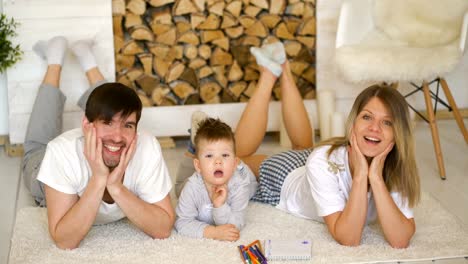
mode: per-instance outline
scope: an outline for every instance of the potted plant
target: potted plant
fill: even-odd
[[[18,24],[13,18],[7,18],[5,14],[1,14],[0,17],[0,73],[4,73],[6,69],[10,67],[20,60],[23,53],[20,48],[19,44],[15,45],[10,40],[18,34],[15,31]]]

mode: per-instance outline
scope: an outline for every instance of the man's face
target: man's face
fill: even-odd
[[[121,117],[121,112],[114,115],[111,121],[107,122],[103,120],[95,120],[93,123],[96,129],[96,138],[101,138],[103,146],[102,151],[102,157],[105,165],[110,168],[114,168],[119,164],[121,155],[125,147],[130,145],[136,134],[136,129],[137,125],[135,112],[124,118]]]

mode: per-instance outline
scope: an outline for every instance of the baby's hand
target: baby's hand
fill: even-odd
[[[240,232],[236,227],[235,225],[231,224],[223,224],[225,225],[220,225],[215,227],[215,239],[219,240],[230,241],[236,241],[238,240],[240,236]]]
[[[223,185],[219,186],[213,186],[212,189],[212,197],[211,197],[213,205],[214,208],[218,208],[222,206],[225,202],[227,198],[228,188],[227,190],[227,185]]]

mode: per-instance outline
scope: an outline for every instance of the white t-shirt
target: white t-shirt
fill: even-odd
[[[348,153],[346,147],[339,147],[328,156],[327,152],[331,146],[322,146],[316,148],[309,156],[305,166],[297,168],[287,176],[282,186],[278,208],[297,216],[323,222],[323,217],[339,211],[343,211],[348,200],[352,184],[352,180],[348,160]],[[397,192],[391,192],[390,194],[400,211],[408,218],[413,218],[413,211],[408,205],[406,199],[402,199],[401,194]],[[371,222],[376,220],[377,214],[374,200],[371,192],[368,192],[367,199],[368,197],[367,223]]]
[[[55,190],[68,194],[76,194],[80,197],[84,192],[92,175],[91,169],[84,155],[84,138],[81,127],[64,133],[48,143],[47,148],[37,179]],[[172,187],[171,179],[161,152],[160,146],[155,137],[148,133],[140,130],[138,133],[138,139],[136,149],[133,157],[129,163],[125,172],[123,184],[129,190],[142,200],[150,203],[154,203],[162,200],[168,194]],[[116,203],[109,204],[102,201],[94,223],[95,224],[103,224],[115,221],[125,217],[124,213]]]

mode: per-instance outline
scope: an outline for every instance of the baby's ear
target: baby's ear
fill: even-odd
[[[193,159],[193,164],[195,168],[195,169],[199,174],[201,170],[200,167],[200,160],[196,157],[194,158]]]

